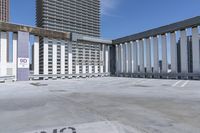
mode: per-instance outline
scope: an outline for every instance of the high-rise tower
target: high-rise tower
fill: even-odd
[[[9,0],[0,0],[0,21],[7,22],[9,21],[9,11],[10,13],[9,4]],[[7,51],[6,54],[7,52],[6,60],[9,61],[9,34],[8,32],[6,36],[7,38],[7,47],[6,45],[7,49]],[[0,46],[1,48],[1,43]]]
[[[0,0],[0,21],[7,22],[9,21],[9,0]]]
[[[100,35],[100,0],[36,0],[36,25],[43,28],[52,30],[68,32],[76,33],[95,37],[99,37]]]

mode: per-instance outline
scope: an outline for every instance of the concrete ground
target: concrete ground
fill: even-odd
[[[21,82],[0,84],[0,133],[39,133],[43,131],[50,133],[60,133],[60,130],[65,127],[74,127],[77,133],[200,133],[200,81],[190,81],[146,79],[118,78],[109,77],[109,78],[78,79],[64,80],[58,80]],[[72,129],[67,129],[65,133],[72,133]]]

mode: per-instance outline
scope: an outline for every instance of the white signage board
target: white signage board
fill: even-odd
[[[18,58],[18,68],[29,68],[29,58]]]

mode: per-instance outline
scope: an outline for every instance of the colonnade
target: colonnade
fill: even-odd
[[[46,38],[43,39],[43,44],[39,44],[39,37],[35,36],[35,42],[33,46],[34,51],[33,56],[34,54],[34,59],[33,63],[34,67],[34,75],[55,75],[54,78],[60,77],[62,78],[75,76],[76,77],[97,76],[105,76],[109,74],[110,70],[109,61],[110,63],[110,46],[105,44],[100,44],[93,42],[94,43],[89,42],[86,44],[61,40],[50,39]],[[39,45],[43,45],[40,48]]]
[[[68,32],[62,32],[50,30],[42,29],[40,28],[14,24],[1,22],[0,37],[0,80],[9,77],[15,80],[26,81],[34,78],[38,79],[43,78],[59,78],[89,76],[110,76],[110,45],[112,45],[112,40],[105,40],[72,33]],[[10,45],[13,51],[9,50]],[[12,56],[12,61],[10,60]]]
[[[200,61],[200,45],[199,43],[200,39],[199,34],[199,30],[197,26],[189,28],[180,30],[181,31],[173,31],[169,33],[164,33],[160,35],[154,35],[147,37],[143,38],[139,38],[131,41],[125,41],[122,43],[116,45],[116,74],[119,75],[142,76],[141,77],[147,76],[153,77],[157,77],[154,75],[159,75],[159,77],[173,77],[178,78],[178,76],[188,78],[190,74],[193,76],[195,75],[200,76]],[[189,70],[189,63],[192,63],[192,70]],[[191,35],[187,35],[190,28],[191,32]],[[192,55],[189,51],[190,46],[192,49]],[[188,41],[190,36],[192,42]]]
[[[123,37],[112,41],[95,38],[86,37],[81,35],[75,35],[71,36],[71,34],[67,32],[65,33],[36,28],[13,24],[5,23],[1,23],[0,42],[0,78],[3,76],[14,76],[14,80],[27,80],[31,77],[44,77],[49,78],[49,76],[55,78],[59,77],[63,78],[71,76],[79,77],[84,76],[96,76],[109,75],[111,71],[114,72],[116,67],[116,74],[120,76],[152,77],[161,78],[185,78],[200,79],[200,39],[199,31],[200,17],[198,16],[193,18],[182,21],[133,35],[127,37]],[[33,52],[32,55],[32,64],[28,62],[30,61],[29,53],[30,35],[34,35],[34,39],[32,47]],[[13,61],[8,63],[8,46],[11,40],[13,47],[12,54]],[[13,32],[12,39],[8,39],[8,32]],[[33,73],[30,71],[29,66],[33,66]],[[116,59],[110,59],[115,56],[116,56]],[[113,44],[117,49],[113,49]]]
[[[0,32],[0,78],[5,77],[12,76],[12,80],[28,80],[30,76],[34,76],[34,79],[38,79],[46,74],[45,78],[53,77],[54,78],[58,78],[58,77],[62,78],[76,76],[74,77],[99,76],[108,76],[110,71],[110,46],[106,44],[102,44],[93,42],[91,46],[95,46],[94,50],[88,45],[89,48],[86,47],[85,44],[79,44],[81,46],[77,49],[72,46],[78,44],[77,42],[73,42],[62,40],[51,39],[53,44],[49,44],[50,39],[46,38],[43,39],[43,44],[41,44],[39,36],[33,35],[34,38],[32,47],[32,63],[28,61],[31,60],[31,57],[29,57],[30,49],[30,36],[28,32],[18,32],[12,33],[12,35],[8,37],[8,32]],[[12,42],[12,54],[8,52],[8,47]],[[12,59],[10,62],[8,55],[12,55]]]
[[[13,46],[12,47],[12,61],[9,61],[9,44],[8,35],[10,35],[6,32],[1,31],[0,34],[0,77],[8,76],[12,76],[14,77],[13,80],[16,80],[17,76],[17,39],[18,41],[17,36],[18,38],[17,33],[13,33],[13,35],[11,41],[13,42],[11,42]]]

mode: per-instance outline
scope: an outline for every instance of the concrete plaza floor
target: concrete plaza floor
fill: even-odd
[[[66,127],[74,127],[77,133],[200,133],[200,81],[172,80],[142,79],[107,77],[109,78],[76,79],[66,80],[57,80],[20,82],[0,84],[0,133],[40,133],[41,131],[45,131],[49,133],[53,133],[53,129],[57,129],[58,133],[61,128]],[[69,130],[65,132],[73,133]]]

